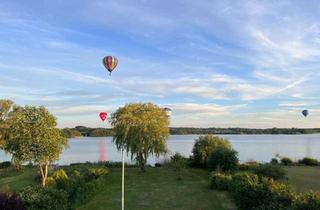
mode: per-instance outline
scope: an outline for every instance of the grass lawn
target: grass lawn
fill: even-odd
[[[310,190],[319,191],[320,191],[320,167],[302,166],[293,166],[289,167],[285,167],[288,172],[288,178],[289,183],[293,185],[296,189],[298,191],[302,192]]]
[[[25,187],[26,187],[32,184],[36,183],[37,169],[38,168],[32,168],[24,167],[22,171],[17,171],[13,168],[11,167],[9,168],[0,170],[0,189],[6,190],[8,188],[13,191],[18,191]],[[40,180],[39,183],[40,185]]]
[[[131,210],[161,210],[165,209],[198,210],[213,210],[236,209],[225,192],[209,190],[208,181],[209,173],[203,170],[193,169],[187,169],[183,174],[183,180],[177,180],[177,175],[172,169],[163,167],[161,168],[148,168],[146,173],[142,173],[136,168],[126,168],[125,187],[125,208]],[[112,169],[103,191],[97,195],[86,204],[78,208],[78,210],[96,210],[121,209],[121,169]]]
[[[126,195],[125,205],[126,203],[126,209],[133,210],[158,210],[162,209],[201,210],[227,210],[236,209],[230,198],[226,192],[209,190],[208,181],[209,173],[204,170],[188,168],[183,173],[183,180],[178,180],[175,171],[170,168],[162,167],[160,168],[147,168],[147,172],[141,173],[138,168],[126,168]],[[96,195],[84,205],[78,206],[77,210],[97,210],[120,209],[121,205],[121,168],[112,168],[103,186],[103,190]],[[311,190],[320,191],[320,167],[296,166],[284,167],[288,172],[288,182],[294,186],[300,192]],[[39,184],[36,179],[38,169],[25,167],[20,173],[12,168],[0,169],[0,189],[5,190],[9,187],[12,191],[17,191],[31,184]]]

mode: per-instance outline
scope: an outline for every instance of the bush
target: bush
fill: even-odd
[[[231,193],[232,191],[232,196],[237,206],[240,210],[246,210],[253,209],[261,205],[263,197],[262,192],[262,187],[260,183],[259,185],[259,178],[257,175],[249,173],[237,173],[232,177],[232,181],[230,185]]]
[[[92,181],[88,181],[82,176],[74,175],[74,178],[73,178],[69,188],[68,191],[69,198],[68,199],[69,201],[72,205],[81,204],[83,203],[92,197],[98,192],[99,192],[100,186],[103,186],[104,179],[101,177]]]
[[[70,182],[68,175],[66,173],[63,169],[58,169],[60,170],[55,171],[52,176],[48,177],[47,184],[51,186],[55,186],[59,189],[68,189]]]
[[[318,192],[314,192],[310,191],[312,192],[305,193],[299,196],[295,203],[294,208],[292,209],[297,210],[319,210],[320,208],[320,193]]]
[[[46,209],[55,210],[62,210],[69,209],[70,207],[68,203],[68,196],[65,190],[60,190],[50,187],[43,188],[39,186],[29,186],[21,191],[19,194],[20,198],[22,199],[25,206],[28,210],[48,210]]]
[[[171,158],[170,162],[170,166],[176,171],[178,179],[182,179],[182,172],[185,167],[186,169],[188,159],[185,157],[184,157],[179,153],[175,153]]]
[[[286,174],[286,170],[281,167],[280,165],[270,164],[264,164],[255,168],[253,171],[256,174],[260,177],[264,177],[271,178],[275,180],[277,180],[285,178]]]
[[[271,179],[263,179],[262,182],[263,191],[264,197],[262,198],[263,204],[257,209],[274,210],[287,210],[292,209],[294,202],[297,196],[296,192],[294,191],[292,187],[288,185],[283,183],[277,182]]]
[[[105,175],[109,173],[109,170],[107,168],[101,167],[99,168],[90,168],[89,171],[91,176],[95,179],[99,178],[101,176]]]
[[[0,192],[0,209],[3,210],[25,210],[25,208],[21,199],[15,194],[9,194]]]
[[[238,166],[239,162],[236,151],[228,148],[223,147],[219,147],[212,151],[212,152],[209,157],[208,163],[208,167],[210,171],[216,170],[218,169],[224,172],[232,172],[236,170]]]
[[[3,161],[5,162],[1,162],[0,165],[0,169],[4,169],[10,167],[11,166],[11,162],[9,161]]]
[[[272,158],[270,162],[272,164],[279,164],[279,162],[277,158]]]
[[[206,168],[209,156],[212,152],[214,150],[218,147],[222,147],[226,148],[231,149],[231,145],[229,141],[226,139],[217,136],[207,135],[205,136],[201,136],[197,139],[196,140],[192,151],[193,155],[192,160],[193,160],[193,164],[194,166],[199,167]]]
[[[248,173],[238,173],[233,176],[230,189],[235,202],[239,210],[246,210],[250,209],[257,210],[287,210],[292,209],[293,203],[296,197],[296,193],[294,191],[290,186],[265,178],[260,182],[258,176]]]
[[[232,180],[232,176],[230,175],[219,173],[213,172],[210,177],[210,187],[211,189],[224,190],[228,190]]]
[[[251,171],[260,166],[261,164],[257,162],[245,162],[247,163],[239,164],[238,169],[242,171]]]
[[[107,162],[103,162],[105,167],[110,168],[121,168],[122,166],[122,162],[117,162],[105,161]],[[125,163],[125,167],[127,168],[131,167],[135,167],[138,165],[134,164],[131,164]]]
[[[284,158],[281,158],[281,164],[288,166],[292,165],[293,163],[293,162],[290,158],[286,157],[282,157]]]
[[[304,158],[303,159],[298,161],[299,164],[303,164],[309,166],[317,166],[319,163],[317,159],[315,159],[306,157]]]

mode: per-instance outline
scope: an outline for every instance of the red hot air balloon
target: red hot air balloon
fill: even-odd
[[[112,56],[105,56],[103,59],[103,64],[105,67],[109,72],[110,76],[111,76],[112,71],[115,69],[118,63],[118,61],[116,57]]]
[[[107,113],[105,112],[101,112],[99,115],[102,121],[105,121],[107,118]]]

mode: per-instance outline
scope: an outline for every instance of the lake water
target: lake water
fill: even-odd
[[[255,160],[263,162],[267,162],[278,154],[281,156],[289,157],[295,160],[306,156],[320,159],[320,134],[315,134],[311,135],[220,135],[229,139],[234,149],[238,151],[240,161],[243,162],[251,160]],[[67,164],[86,161],[95,162],[100,159],[104,159],[110,161],[121,161],[121,152],[118,152],[110,137],[98,137],[94,138],[90,137],[83,137],[79,138],[72,138],[69,142],[69,148],[65,150],[58,162],[60,164]],[[194,141],[199,135],[171,135],[168,141],[168,147],[171,153],[179,152],[183,155],[188,157],[191,153]],[[153,164],[164,159],[169,157],[169,155],[166,157],[160,157],[159,159],[154,157],[149,158],[148,163]],[[10,160],[10,155],[7,155],[0,151],[0,161]],[[126,157],[126,162],[131,162],[130,157]]]

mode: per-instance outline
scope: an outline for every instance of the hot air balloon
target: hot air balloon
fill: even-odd
[[[309,111],[307,110],[303,110],[302,113],[306,118],[309,114]]]
[[[173,111],[169,108],[166,107],[163,109],[169,117],[171,116],[172,112]]]
[[[108,71],[109,71],[109,75],[111,76],[112,71],[115,69],[118,63],[118,61],[116,57],[112,56],[105,56],[103,59],[103,64]]]
[[[101,120],[104,121],[107,119],[107,113],[105,112],[101,112],[99,115]]]

